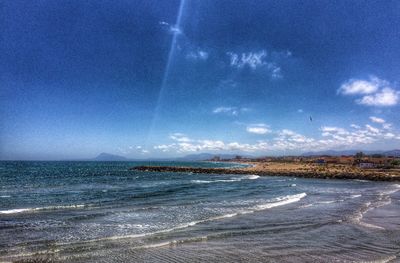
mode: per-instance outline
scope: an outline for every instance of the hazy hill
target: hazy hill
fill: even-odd
[[[127,161],[128,159],[122,156],[110,154],[108,153],[100,153],[98,156],[93,159],[93,160],[98,161]]]

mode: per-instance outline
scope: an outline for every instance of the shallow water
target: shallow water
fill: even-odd
[[[284,262],[397,262],[400,257],[400,185],[395,183],[374,182],[351,180],[325,180],[282,177],[259,177],[255,175],[223,175],[176,173],[161,173],[129,171],[129,167],[150,163],[128,162],[0,162],[0,261],[36,258],[80,262],[198,262],[203,261]],[[230,164],[212,163],[185,163],[192,166],[201,167],[225,166]],[[151,163],[162,165],[181,165],[178,163]]]

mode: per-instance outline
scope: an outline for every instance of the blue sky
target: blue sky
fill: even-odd
[[[400,1],[158,1],[145,0],[141,1],[3,1],[0,10],[0,101],[0,159],[53,159],[90,158],[103,151],[133,158],[180,156],[198,152],[230,152],[257,155],[296,154],[310,150],[341,149],[386,150],[400,147],[399,107],[400,101]]]

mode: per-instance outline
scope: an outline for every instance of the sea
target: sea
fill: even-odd
[[[172,173],[145,172],[128,170],[135,165],[161,165],[203,167],[236,167],[244,164],[201,162],[73,162],[1,161],[0,166],[0,262],[331,262],[400,262],[400,184],[359,180],[336,180],[252,175]]]

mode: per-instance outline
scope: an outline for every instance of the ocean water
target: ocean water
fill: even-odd
[[[24,261],[97,262],[400,262],[400,184],[393,183],[352,180],[326,180],[248,175],[216,175],[206,174],[141,172],[128,170],[131,166],[148,164],[157,165],[187,165],[199,167],[220,167],[237,164],[211,163],[70,162],[0,162],[0,262]]]

